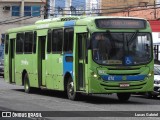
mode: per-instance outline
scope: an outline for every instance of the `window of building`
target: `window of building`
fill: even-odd
[[[16,53],[23,53],[23,47],[24,43],[23,45],[24,41],[24,33],[18,33],[16,39]]]
[[[24,48],[24,53],[32,53],[32,48],[33,44],[32,46],[33,42],[33,32],[26,32],[25,35]]]
[[[20,16],[20,6],[12,6],[12,16]]]
[[[24,6],[24,16],[31,16],[31,6]]]
[[[40,8],[42,7],[38,6],[32,6],[32,16],[40,16]]]
[[[57,52],[55,53],[59,52],[62,52],[62,48],[63,36],[63,30],[59,29],[60,30],[53,30],[52,35],[52,52],[54,53]]]
[[[40,8],[42,7],[38,6],[24,6],[24,16],[40,16]]]
[[[64,35],[64,47],[63,51],[68,52],[72,52],[73,50],[73,39],[74,33],[72,28],[67,28],[66,30],[65,28]]]

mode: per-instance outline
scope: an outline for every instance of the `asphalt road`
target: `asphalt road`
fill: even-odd
[[[109,119],[124,120],[128,120],[128,118],[132,119],[132,120],[136,119],[147,120],[153,119],[154,120],[159,119],[159,117],[148,116],[142,117],[137,117],[136,115],[142,114],[158,113],[158,116],[160,116],[160,97],[159,97],[155,99],[147,99],[142,95],[132,95],[129,101],[124,103],[120,102],[115,94],[111,95],[101,95],[87,96],[83,96],[81,97],[83,98],[78,101],[71,101],[67,99],[65,95],[61,92],[58,92],[46,90],[35,90],[32,94],[28,94],[24,92],[23,86],[12,85],[5,82],[3,78],[0,78],[0,111],[16,111],[20,112],[29,111],[35,112],[35,113],[40,111],[42,115],[46,115],[47,116],[41,116],[46,118],[2,118],[1,116],[0,120],[26,120],[30,119],[39,120],[46,120],[50,119],[57,120],[82,120],[80,119],[88,120]],[[104,116],[104,112],[106,113]],[[83,111],[88,111],[86,112]],[[69,115],[68,117],[66,116]],[[70,116],[73,115],[72,117]],[[57,116],[55,117],[52,116]]]

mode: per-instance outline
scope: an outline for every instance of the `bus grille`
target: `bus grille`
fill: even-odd
[[[108,84],[105,82],[105,84],[103,83],[99,84],[106,90],[135,90],[142,89],[147,82],[141,81],[143,82],[139,82],[135,84],[131,83],[128,84],[131,86],[127,87],[120,87],[120,83],[118,81],[118,83],[114,85]],[[128,83],[126,82],[128,81],[124,82],[124,83]],[[122,81],[121,83],[123,83]]]

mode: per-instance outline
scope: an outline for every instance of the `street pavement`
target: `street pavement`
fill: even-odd
[[[148,120],[152,119],[155,120],[160,118],[151,116],[140,117],[135,116],[133,115],[141,113],[140,111],[147,113],[147,112],[151,113],[155,112],[159,114],[158,116],[160,116],[160,97],[159,97],[155,99],[146,99],[145,96],[141,95],[132,95],[128,102],[123,103],[118,100],[116,94],[110,95],[106,95],[82,96],[82,98],[78,101],[74,101],[68,100],[63,92],[59,92],[48,90],[40,90],[38,89],[33,92],[30,94],[25,93],[23,87],[23,86],[14,85],[6,83],[3,78],[0,78],[0,111],[22,111],[20,112],[26,111],[30,111],[34,112],[39,111],[47,113],[51,115],[53,114],[59,116],[57,117],[53,117],[37,118],[0,118],[0,120],[26,120],[30,119],[37,120],[65,120],[82,120],[80,119],[89,120],[99,120],[97,119],[104,120],[108,120],[112,119],[117,120],[121,120],[119,119],[126,120],[130,119],[132,120],[137,119],[144,120]],[[70,116],[68,117],[65,116],[67,111],[71,111],[70,115],[71,114],[73,114],[73,117]],[[106,112],[106,116],[104,118],[103,113],[104,112]],[[83,111],[87,111],[84,115]],[[76,111],[81,111],[77,114]],[[113,117],[106,117],[111,115]],[[130,117],[130,116],[134,116],[135,117]],[[99,115],[103,114],[102,116]],[[75,116],[78,115],[78,117]],[[82,114],[83,117],[81,117]]]

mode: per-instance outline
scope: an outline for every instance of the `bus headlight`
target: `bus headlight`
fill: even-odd
[[[91,75],[95,78],[99,77],[98,76],[96,73],[92,72]]]
[[[152,70],[148,75],[148,77],[151,77],[154,73]]]
[[[97,74],[94,74],[93,77],[97,78],[98,77]]]

